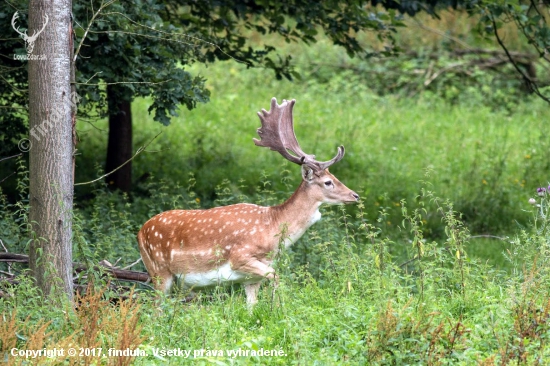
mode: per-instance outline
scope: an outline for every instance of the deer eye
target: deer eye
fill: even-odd
[[[333,185],[333,182],[330,180],[326,181],[324,183],[326,187],[329,187]]]

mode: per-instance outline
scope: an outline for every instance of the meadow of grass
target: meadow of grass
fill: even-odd
[[[311,48],[288,45],[303,79],[277,81],[269,70],[249,69],[234,61],[203,68],[192,68],[207,78],[212,101],[192,111],[183,110],[168,128],[155,123],[147,112],[148,100],[136,100],[133,104],[135,149],[148,143],[158,132],[163,131],[133,163],[136,190],[129,197],[108,191],[102,182],[78,188],[73,232],[75,261],[89,263],[105,259],[124,267],[139,258],[135,236],[141,225],[153,215],[170,208],[204,208],[238,202],[277,204],[289,196],[300,181],[299,167],[284,162],[277,153],[256,147],[251,141],[260,122],[255,112],[268,107],[271,97],[297,99],[294,113],[296,134],[304,150],[323,160],[330,158],[340,143],[346,146],[346,156],[330,170],[363,198],[357,206],[322,208],[323,218],[290,249],[279,253],[276,266],[281,281],[275,293],[269,282],[262,286],[259,304],[251,310],[246,308],[244,292],[238,287],[211,289],[199,294],[195,301],[184,303],[185,292],[179,291],[158,301],[147,286],[138,285],[125,301],[105,287],[101,275],[92,271],[80,275],[83,282],[95,284],[77,300],[78,308],[52,308],[23,276],[17,286],[0,288],[0,351],[9,364],[25,364],[29,360],[9,355],[10,349],[89,347],[107,354],[109,349],[140,349],[148,356],[129,358],[101,358],[89,352],[85,357],[31,359],[30,364],[268,364],[278,365],[453,364],[546,364],[550,358],[547,342],[550,332],[550,250],[548,236],[547,197],[537,198],[540,208],[527,204],[538,186],[547,186],[549,139],[545,131],[545,103],[526,98],[501,108],[484,97],[503,90],[478,90],[472,85],[461,90],[459,99],[434,91],[383,95],[372,91],[378,79],[369,77],[372,66],[350,58],[322,39]],[[80,139],[75,181],[88,181],[100,175],[106,143],[106,121],[80,122],[78,127]],[[9,214],[0,220],[0,240],[12,252],[26,251],[26,169],[23,165],[17,178],[23,199],[15,206],[0,198],[0,210]],[[157,351],[175,349],[191,351],[190,356],[170,356]],[[24,272],[24,266],[2,266],[0,270]],[[277,352],[277,356],[258,356],[261,350]],[[227,352],[241,350],[237,358]],[[402,42],[413,42],[405,34]],[[344,65],[360,66],[352,71]],[[150,177],[138,182],[148,172]]]
[[[107,288],[97,271],[80,274],[89,287],[77,300],[77,309],[51,307],[24,277],[16,287],[5,287],[0,322],[0,348],[9,364],[26,364],[26,358],[11,355],[11,350],[68,349],[73,347],[87,349],[78,357],[40,357],[30,360],[30,364],[214,364],[219,365],[246,364],[277,365],[389,364],[468,365],[545,364],[550,357],[547,340],[550,333],[549,268],[550,250],[547,231],[547,198],[539,200],[543,207],[533,230],[520,232],[512,238],[505,256],[509,272],[468,255],[466,245],[470,236],[450,204],[424,190],[421,202],[435,202],[438,209],[433,213],[440,217],[445,227],[445,236],[438,241],[427,240],[423,232],[423,220],[429,213],[421,209],[411,211],[402,201],[400,229],[406,246],[381,235],[385,216],[371,223],[363,214],[363,203],[359,204],[358,216],[352,217],[341,209],[326,211],[324,220],[310,230],[293,250],[279,253],[276,266],[281,281],[275,292],[268,282],[261,288],[259,304],[251,310],[247,308],[243,289],[238,287],[213,289],[200,293],[191,303],[182,302],[188,293],[179,291],[158,300],[147,287],[140,285],[124,300]],[[100,215],[97,211],[86,224],[96,233],[103,230],[95,249],[112,247],[119,257],[129,250],[120,239],[134,234],[126,221],[128,214],[108,203]],[[137,357],[107,357],[111,349],[140,351]],[[403,263],[390,254],[393,246],[406,250],[410,259]],[[85,253],[77,248],[77,259],[102,257],[102,253]],[[76,222],[76,242],[85,241],[86,234]],[[192,193],[177,203],[192,202]],[[274,193],[262,192],[267,198],[276,199]],[[179,354],[166,353],[177,349]]]
[[[278,154],[256,147],[252,141],[260,122],[255,112],[268,107],[271,98],[296,98],[295,116],[297,136],[305,151],[314,152],[319,159],[327,159],[334,154],[339,143],[346,146],[346,157],[331,169],[343,182],[360,194],[365,201],[367,216],[375,220],[381,207],[390,212],[388,226],[399,223],[399,201],[405,199],[412,204],[426,183],[440,196],[450,199],[475,235],[501,235],[510,233],[528,222],[527,201],[535,188],[546,184],[548,163],[545,153],[550,143],[544,124],[545,105],[538,101],[518,103],[514,111],[498,110],[482,104],[451,104],[428,93],[409,98],[392,96],[380,97],[368,91],[368,86],[337,76],[332,82],[320,83],[313,79],[292,82],[275,80],[268,70],[245,70],[244,66],[229,62],[200,70],[208,79],[213,101],[190,112],[185,110],[167,127],[154,123],[146,111],[147,101],[141,100],[134,103],[135,135],[136,148],[145,145],[160,131],[164,131],[134,162],[134,175],[136,179],[146,173],[154,174],[154,179],[184,186],[192,174],[196,182],[194,190],[204,205],[211,206],[216,197],[216,186],[228,179],[230,190],[236,194],[255,195],[266,175],[272,182],[275,190],[289,192],[300,183],[299,167],[287,165]],[[102,164],[106,139],[104,124],[98,123],[93,126],[83,125],[80,134],[82,141],[79,147],[84,162]],[[427,230],[435,236],[442,235],[439,217],[427,217]],[[94,169],[83,169],[76,181],[87,181],[97,176]],[[290,171],[284,185],[278,177],[283,168]]]

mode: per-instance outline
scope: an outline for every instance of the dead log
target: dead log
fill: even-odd
[[[121,269],[116,267],[110,266],[103,261],[93,267],[94,270],[106,272],[116,279],[119,280],[124,280],[138,282],[146,282],[150,280],[150,277],[147,273],[143,272]],[[0,262],[19,263],[28,263],[28,256],[23,254],[9,253],[0,253]],[[87,266],[77,263],[73,263],[73,269],[77,274],[88,270]]]

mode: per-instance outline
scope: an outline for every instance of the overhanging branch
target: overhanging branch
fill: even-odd
[[[492,24],[493,32],[497,41],[499,45],[504,51],[508,59],[513,66],[516,70],[522,77],[524,81],[529,89],[531,91],[548,103],[550,103],[550,99],[541,93],[536,82],[521,69],[509,51],[500,37],[498,31],[495,19],[492,13],[490,13],[490,17]]]

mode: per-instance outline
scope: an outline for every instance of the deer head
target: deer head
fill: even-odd
[[[22,33],[24,32],[19,31],[19,27],[16,27],[15,23],[19,16],[18,12],[16,11],[13,16],[11,22],[11,24],[13,28],[21,37],[25,42],[26,43],[27,53],[29,54],[33,52],[34,44],[39,35],[45,28],[48,23],[49,18],[48,17],[46,13],[44,16],[44,23],[42,29],[37,32],[35,31],[32,36],[28,36],[26,32]]]
[[[289,101],[283,100],[282,104],[278,106],[276,98],[272,98],[269,112],[263,109],[258,113],[262,126],[257,130],[260,140],[254,138],[253,141],[258,146],[266,147],[278,152],[286,159],[294,163],[302,166],[302,175],[304,182],[312,185],[316,183],[324,189],[325,198],[323,197],[322,203],[330,203],[334,204],[354,202],[358,200],[358,195],[346,187],[328,172],[328,168],[335,163],[341,160],[344,156],[345,150],[343,146],[339,146],[337,153],[331,160],[323,162],[315,160],[315,155],[307,154],[301,149],[294,132],[292,111],[296,100]]]
[[[298,143],[293,128],[292,109],[296,101],[284,101],[280,106],[273,97],[270,112],[263,110],[258,113],[262,126],[258,131],[261,140],[253,139],[256,145],[266,147],[278,152],[288,160],[302,167],[302,183],[290,198],[278,206],[266,207],[245,203],[203,210],[177,210],[167,211],[155,216],[146,222],[138,234],[138,240],[142,259],[157,289],[167,292],[171,287],[174,277],[181,277],[186,288],[211,286],[224,283],[242,283],[245,287],[248,305],[254,304],[261,281],[265,278],[275,278],[275,272],[271,264],[280,245],[290,245],[300,238],[309,227],[321,218],[319,208],[322,203],[337,204],[357,202],[359,196],[343,184],[328,171],[328,167],[344,157],[344,148],[340,145],[336,157],[326,162],[315,161],[315,156],[303,152]]]

